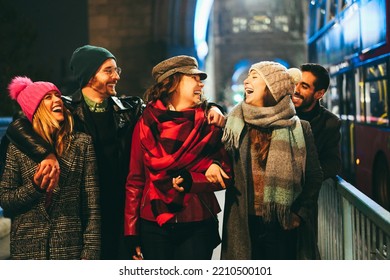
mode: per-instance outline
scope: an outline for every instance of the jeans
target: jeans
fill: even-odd
[[[183,223],[169,223],[165,224],[161,227],[155,222],[141,220],[140,227],[141,244],[142,244],[141,250],[145,259],[154,260],[202,260],[211,259],[214,248],[220,243],[220,239],[218,229],[218,222],[212,219],[203,221]]]
[[[290,230],[284,230],[277,221],[266,223],[263,221],[262,217],[250,215],[248,219],[249,223],[250,236],[252,248],[252,259],[257,260],[291,260],[296,259],[296,248],[297,246],[296,229]]]

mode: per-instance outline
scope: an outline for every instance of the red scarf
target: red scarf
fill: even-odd
[[[188,193],[176,191],[172,186],[172,178],[177,176],[183,168],[184,170],[204,173],[216,157],[222,146],[220,139],[222,134],[221,129],[207,123],[205,115],[205,111],[202,107],[188,109],[183,111],[169,111],[159,100],[154,103],[150,103],[144,111],[142,116],[143,122],[140,131],[141,144],[145,155],[145,164],[150,172],[150,177],[152,184],[151,189],[149,193],[154,214],[157,222],[161,225],[173,217],[187,205],[191,197]]]

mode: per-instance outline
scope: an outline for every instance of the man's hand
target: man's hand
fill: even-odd
[[[209,124],[213,124],[221,128],[225,126],[226,120],[225,116],[222,113],[218,107],[214,106],[212,106],[208,112],[207,117],[207,119]]]

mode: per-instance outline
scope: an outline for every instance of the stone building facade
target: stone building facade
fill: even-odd
[[[245,61],[249,63],[264,60],[279,60],[291,66],[297,66],[306,60],[305,25],[305,11],[308,1],[300,0],[214,0],[208,32],[209,53],[206,59],[205,69],[209,74],[209,78],[206,83],[206,88],[212,99],[219,102],[223,102],[234,94],[232,88],[243,80],[242,76],[237,74],[237,67]],[[196,0],[88,0],[88,17],[89,43],[103,46],[109,49],[117,56],[119,64],[123,70],[122,79],[118,86],[118,91],[122,94],[141,95],[152,81],[150,72],[154,64],[170,56],[180,54],[196,55],[194,48],[194,19]]]

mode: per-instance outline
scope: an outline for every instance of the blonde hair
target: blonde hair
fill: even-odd
[[[65,148],[66,140],[70,138],[72,134],[74,124],[73,119],[69,110],[64,107],[63,113],[64,117],[64,121],[60,123],[53,117],[51,113],[41,101],[33,117],[32,124],[35,131],[38,134],[46,141],[52,145],[55,149],[57,155],[61,156],[63,152],[69,148],[70,142],[68,140]]]

